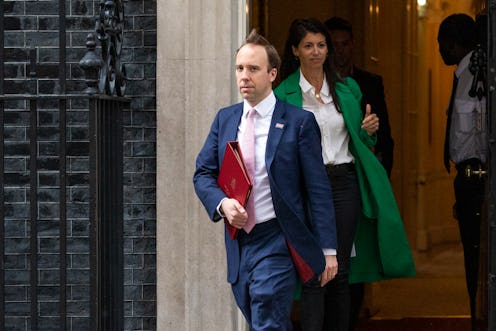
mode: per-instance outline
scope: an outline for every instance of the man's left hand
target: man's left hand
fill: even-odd
[[[338,266],[337,257],[334,255],[327,255],[325,256],[326,264],[325,268],[324,270],[319,278],[321,283],[322,287],[330,281],[335,277],[338,271]]]

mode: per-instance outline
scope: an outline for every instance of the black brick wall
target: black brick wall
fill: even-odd
[[[124,269],[124,298],[125,330],[156,330],[156,69],[156,0],[123,0],[125,11],[125,26],[122,59],[129,79],[125,96],[131,98],[130,109],[124,113]],[[27,103],[23,101],[6,101],[4,117],[4,187],[5,278],[4,297],[6,330],[30,330],[30,218],[29,123],[30,117]],[[4,11],[4,94],[59,94],[59,23],[58,11],[59,1],[3,1]],[[67,246],[67,330],[89,330],[90,270],[89,247],[89,169],[88,118],[87,101],[71,101],[67,114]],[[59,255],[59,161],[58,157],[59,123],[58,102],[51,100],[41,100],[37,116],[38,162],[37,184],[38,280],[38,330],[55,330],[59,325],[60,260]],[[85,88],[84,74],[77,64],[86,52],[86,35],[94,30],[99,1],[67,0],[66,15],[67,93],[79,92]],[[29,50],[33,46],[36,50],[36,83],[30,80]]]

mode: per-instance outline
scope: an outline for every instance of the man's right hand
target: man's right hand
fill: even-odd
[[[220,207],[221,210],[230,224],[234,227],[240,229],[246,224],[248,217],[247,213],[244,207],[235,199],[224,199]]]

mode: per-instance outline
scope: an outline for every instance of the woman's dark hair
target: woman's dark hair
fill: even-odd
[[[317,19],[310,18],[308,19],[296,19],[291,23],[282,58],[281,73],[281,79],[284,80],[286,78],[300,67],[299,59],[294,56],[292,48],[293,47],[297,48],[303,38],[309,33],[319,33],[325,36],[328,52],[328,56],[323,64],[323,68],[326,79],[329,86],[330,92],[337,110],[340,111],[339,100],[335,89],[337,81],[342,81],[333,68],[331,60],[333,49],[329,33],[325,25]]]

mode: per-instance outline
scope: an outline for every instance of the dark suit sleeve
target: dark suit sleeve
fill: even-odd
[[[219,159],[219,115],[218,113],[213,122],[209,133],[204,144],[197,157],[196,162],[196,169],[193,178],[193,182],[196,194],[206,209],[208,214],[213,221],[217,221],[221,219],[221,217],[218,213],[216,208],[221,200],[227,196],[224,193],[217,184],[217,180],[220,168]]]
[[[393,156],[394,142],[391,134],[391,130],[385,97],[382,77],[359,69],[355,69],[353,78],[357,81],[363,94],[362,102],[361,106],[364,113],[366,104],[370,104],[373,112],[379,117],[380,124],[377,134],[377,141],[374,150],[377,157],[380,161],[389,177],[391,173],[393,164]]]

